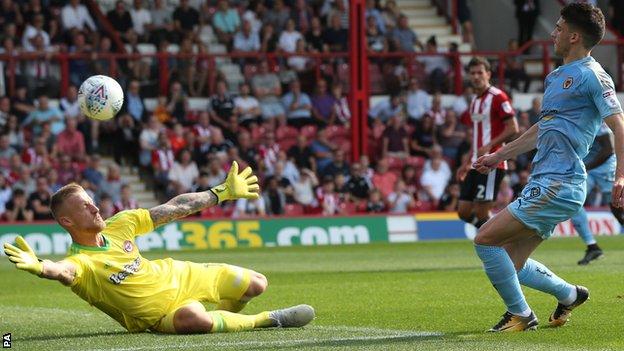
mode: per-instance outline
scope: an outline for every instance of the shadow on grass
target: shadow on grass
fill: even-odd
[[[130,335],[127,331],[118,330],[120,331],[96,332],[91,332],[68,334],[62,334],[44,335],[28,337],[16,337],[12,339],[15,341],[40,341],[57,340],[61,338],[75,339],[96,337],[107,336],[113,336],[125,334]]]

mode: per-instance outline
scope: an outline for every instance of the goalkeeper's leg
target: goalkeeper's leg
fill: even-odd
[[[258,296],[264,292],[268,285],[267,279],[263,274],[247,269],[230,265],[225,265],[224,269],[217,282],[217,286],[220,298],[216,306],[216,310],[222,310],[232,312],[238,312],[242,310],[252,298]]]

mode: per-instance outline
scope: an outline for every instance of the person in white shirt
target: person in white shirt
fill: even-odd
[[[94,31],[96,30],[96,26],[86,7],[80,3],[80,0],[71,0],[68,4],[63,7],[61,14],[63,29],[68,30],[75,28],[81,31],[85,29],[85,26]]]
[[[146,9],[142,7],[142,0],[134,0],[132,9],[129,10],[131,16],[134,30],[141,38],[145,38],[149,31],[150,30],[152,21],[150,12]]]
[[[199,176],[199,171],[196,163],[192,160],[190,151],[185,149],[179,152],[179,161],[174,162],[173,166],[169,171],[168,175],[171,188],[172,186],[173,193],[178,194],[186,193],[191,191],[193,185]]]
[[[426,91],[422,89],[419,82],[417,78],[411,78],[409,84],[409,89],[407,93],[407,113],[410,120],[415,121],[419,121],[425,113],[431,109],[432,101],[432,97]]]
[[[461,96],[457,96],[454,101],[452,105],[453,110],[457,116],[461,116],[468,108],[474,96],[474,88],[470,85],[465,85],[463,93]]]
[[[254,96],[250,95],[251,88],[249,84],[245,82],[241,83],[239,88],[240,94],[238,97],[234,98],[234,114],[238,116],[238,120],[240,124],[244,127],[248,127],[252,123],[258,122],[258,119],[261,114],[261,110],[259,102]]]
[[[259,197],[261,198],[249,200],[244,198],[241,198],[236,201],[235,208],[232,214],[232,218],[245,218],[261,216],[265,216],[266,212],[264,197]]]
[[[394,191],[388,195],[387,202],[388,202],[389,212],[394,213],[406,213],[410,207],[410,206],[414,205],[414,198],[407,191],[406,183],[402,180],[398,180],[395,184]]]
[[[47,49],[50,45],[50,38],[48,33],[43,29],[44,21],[44,16],[40,14],[34,16],[31,23],[25,27],[22,37],[22,46],[25,51],[30,52],[35,51],[35,49],[33,41],[35,36],[40,35],[42,36],[44,47]]]
[[[298,40],[303,38],[302,34],[295,29],[295,21],[289,18],[286,24],[286,28],[281,34],[278,41],[278,48],[288,53],[294,53],[296,50],[296,45]]]
[[[442,150],[439,145],[435,145],[432,149],[431,159],[426,162],[425,164],[423,173],[421,177],[421,184],[424,191],[423,195],[431,201],[437,203],[443,194],[446,187],[452,175],[450,168],[447,163],[442,157]]]

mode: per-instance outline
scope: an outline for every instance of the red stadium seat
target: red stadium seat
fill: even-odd
[[[317,131],[317,127],[314,125],[307,125],[303,127],[302,127],[300,131],[301,134],[305,136],[308,140],[314,139],[316,136]]]
[[[416,169],[420,169],[424,166],[425,162],[426,161],[424,157],[416,156],[411,156],[406,159],[406,164],[410,165],[416,168]]]
[[[304,209],[302,205],[300,204],[286,204],[285,207],[285,215],[290,216],[300,216],[304,214]]]
[[[343,126],[338,125],[334,125],[326,128],[328,139],[333,140],[331,139],[338,138],[348,138],[349,136],[349,131]]]
[[[288,151],[289,149],[297,143],[296,139],[291,139],[293,138],[289,139],[285,139],[278,141],[278,144],[280,148],[280,150]]]
[[[223,209],[219,206],[213,206],[205,209],[201,211],[201,217],[209,218],[218,217],[223,217]]]
[[[299,134],[299,132],[296,128],[289,126],[280,126],[276,131],[276,140],[279,141],[286,139],[296,139]]]
[[[386,158],[388,161],[389,170],[398,172],[400,174],[404,166],[405,162],[403,158],[389,156],[389,157]]]
[[[341,215],[342,214],[354,214],[357,212],[356,205],[355,203],[351,202],[342,202],[339,206]]]

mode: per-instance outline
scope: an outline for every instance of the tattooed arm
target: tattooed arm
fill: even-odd
[[[154,227],[159,226],[190,215],[202,210],[202,209],[216,205],[218,202],[217,196],[211,191],[205,191],[203,192],[187,193],[179,195],[168,201],[167,203],[153,207],[149,211]]]

